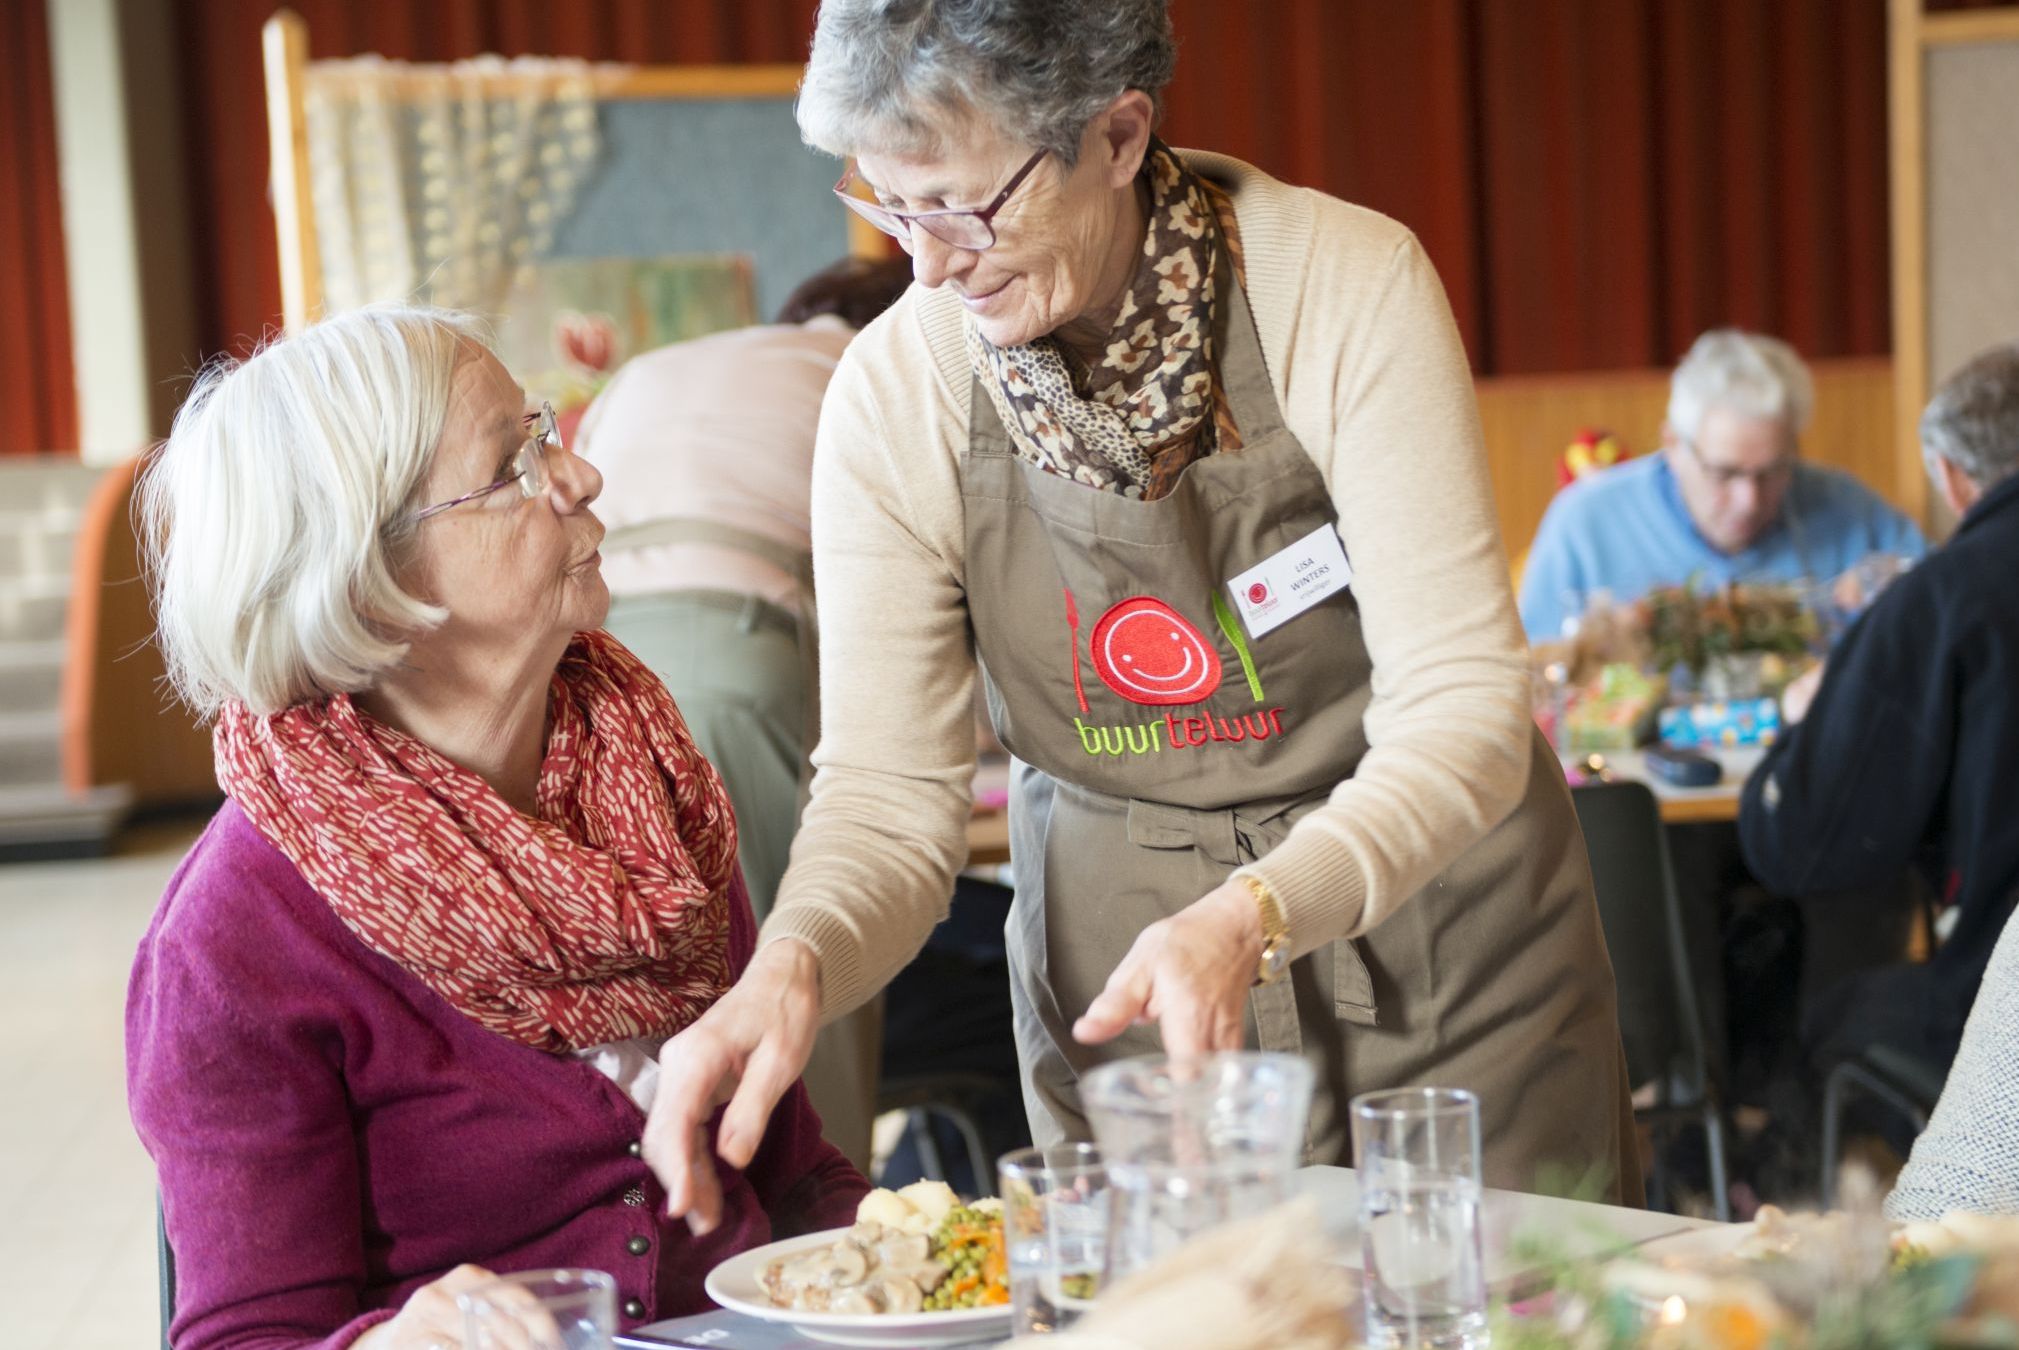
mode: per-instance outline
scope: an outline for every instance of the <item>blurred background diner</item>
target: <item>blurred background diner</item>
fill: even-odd
[[[1468,364],[1492,512],[1457,543],[1500,559],[1529,644],[1531,712],[1572,789],[1610,959],[1650,1215],[1743,1220],[1774,1207],[1855,1199],[1915,1218],[2019,1206],[2019,1102],[2009,1040],[2019,876],[2012,574],[2019,414],[2019,5],[1997,0],[1418,0],[1169,0],[1179,56],[1154,132],[1168,146],[1209,149],[1399,221],[1434,268]],[[199,1049],[126,1005],[143,942],[136,1008],[161,1006],[158,907],[232,786],[210,722],[177,694],[145,565],[144,475],[211,366],[284,354],[320,321],[392,302],[464,311],[566,455],[599,473],[608,628],[670,694],[738,817],[740,889],[718,867],[704,890],[763,919],[792,851],[820,724],[809,492],[821,397],[850,343],[912,280],[902,249],[833,197],[848,165],[803,143],[793,112],[818,0],[384,0],[0,0],[0,166],[0,725],[0,1121],[0,1339],[29,1348],[159,1344],[173,1293],[171,1226],[229,1265],[231,1219],[192,1222],[217,1178],[188,1162]],[[891,1184],[938,1177],[967,1197],[996,1190],[996,1158],[1028,1140],[1002,929],[1011,894],[1008,763],[978,706],[973,809],[945,920],[883,998],[824,1028],[804,1076],[824,1129],[792,1154]],[[461,592],[484,615],[511,599],[513,554]],[[306,442],[273,418],[238,450],[284,458]],[[179,604],[218,603],[233,572],[185,574]],[[200,1276],[187,1295],[212,1325],[234,1293]],[[213,511],[219,546],[275,526]],[[229,485],[188,475],[186,499],[215,507]],[[766,1226],[770,1192],[742,1204],[746,1236]],[[1420,372],[1346,370],[1340,387]],[[701,1306],[686,1284],[654,1312]]]

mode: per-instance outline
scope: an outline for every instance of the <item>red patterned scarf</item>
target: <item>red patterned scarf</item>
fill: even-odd
[[[362,713],[342,694],[261,718],[235,703],[220,717],[214,740],[218,780],[260,832],[292,861],[351,931],[485,1027],[543,1051],[561,1053],[631,1037],[670,1035],[699,1017],[732,983],[729,900],[738,847],[732,810],[717,773],[698,750],[663,684],[615,639],[593,631],[576,635],[555,673],[549,695],[548,741],[537,784],[538,819],[516,810],[483,780],[418,741]]]

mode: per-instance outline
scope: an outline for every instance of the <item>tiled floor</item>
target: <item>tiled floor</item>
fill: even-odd
[[[158,1341],[152,1165],[132,1132],[125,1108],[122,1029],[125,982],[136,944],[171,871],[201,824],[195,821],[130,830],[115,857],[87,862],[0,864],[0,1307],[7,1308],[7,1350],[141,1350]]]

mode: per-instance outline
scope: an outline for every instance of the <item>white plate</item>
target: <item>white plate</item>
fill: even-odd
[[[769,1244],[738,1255],[713,1268],[705,1282],[706,1293],[719,1305],[734,1312],[772,1322],[786,1323],[809,1338],[840,1345],[866,1347],[942,1347],[1007,1339],[1011,1308],[1003,1306],[912,1314],[859,1315],[809,1312],[773,1306],[760,1283],[764,1270],[776,1259],[839,1240],[849,1229],[839,1228]]]

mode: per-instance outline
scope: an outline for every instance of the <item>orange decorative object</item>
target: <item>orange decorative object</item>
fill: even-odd
[[[1558,464],[1558,485],[1562,488],[1594,471],[1606,468],[1632,457],[1625,445],[1615,434],[1602,429],[1582,428],[1565,451]]]

